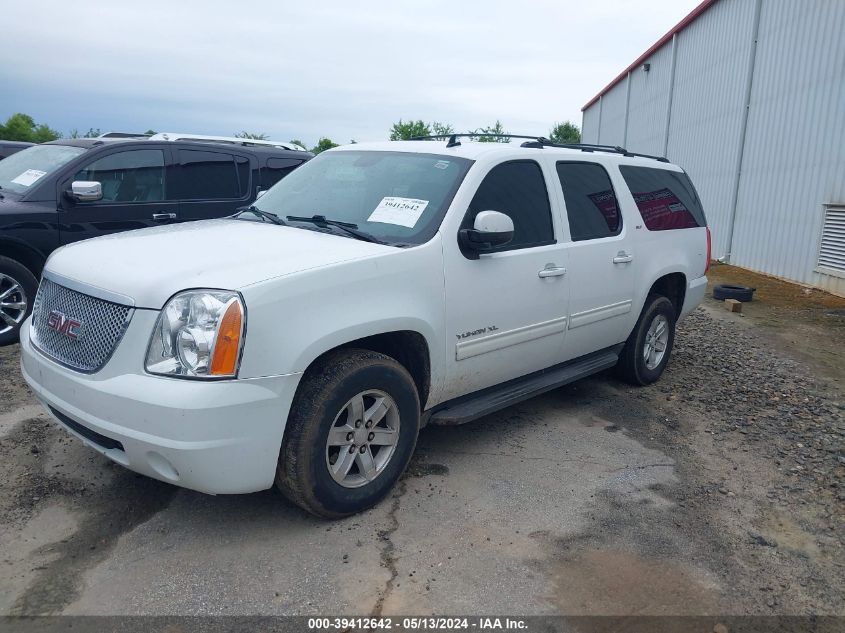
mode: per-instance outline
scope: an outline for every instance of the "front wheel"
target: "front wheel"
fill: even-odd
[[[370,351],[349,349],[330,354],[306,372],[291,408],[277,470],[276,485],[286,497],[309,512],[325,518],[338,518],[359,512],[375,504],[387,494],[406,468],[416,443],[419,428],[420,406],[415,384],[406,369],[391,357]]]
[[[21,324],[31,312],[38,284],[37,279],[26,267],[16,261],[6,257],[0,256],[0,345],[6,345],[17,341]]]
[[[668,298],[657,295],[649,295],[639,319],[625,345],[617,366],[617,372],[622,380],[637,385],[645,385],[653,383],[659,379],[667,364],[673,347],[675,331],[675,308]]]

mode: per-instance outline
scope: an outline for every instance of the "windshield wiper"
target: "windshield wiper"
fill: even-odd
[[[359,230],[357,224],[328,219],[323,215],[315,215],[310,217],[292,216],[286,216],[286,219],[290,221],[311,223],[322,228],[335,227],[343,231],[354,238],[364,241],[381,244],[388,244],[388,243],[366,232]]]
[[[278,225],[285,226],[286,224],[282,219],[275,214],[261,210],[253,205],[250,206],[243,209],[233,216],[231,216],[237,219],[241,215],[248,212]]]

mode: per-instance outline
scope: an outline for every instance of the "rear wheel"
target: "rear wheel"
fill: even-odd
[[[388,356],[365,350],[342,350],[329,355],[306,373],[291,407],[276,476],[276,485],[286,497],[311,513],[328,518],[338,518],[358,512],[375,504],[387,494],[406,468],[414,448],[418,433],[420,412],[418,395],[413,380],[403,366]]]
[[[668,298],[658,295],[649,295],[639,319],[625,345],[617,366],[617,372],[621,379],[636,385],[645,385],[653,383],[660,378],[667,364],[673,347],[675,330],[675,308]]]
[[[6,345],[17,341],[21,324],[31,312],[38,282],[34,275],[25,267],[16,261],[0,255],[0,345]]]

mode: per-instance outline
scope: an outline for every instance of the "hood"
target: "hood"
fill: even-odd
[[[59,249],[48,260],[45,270],[88,286],[132,298],[138,308],[160,309],[169,298],[179,291],[194,288],[237,290],[260,281],[309,269],[394,251],[392,247],[310,230],[250,221],[221,219],[144,229],[100,237],[72,244]]]

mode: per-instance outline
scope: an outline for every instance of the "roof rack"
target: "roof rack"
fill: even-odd
[[[289,150],[302,151],[308,151],[302,147],[294,143],[268,140],[233,137],[180,133],[165,132],[155,134],[149,137],[149,140],[158,141],[189,141],[215,143],[225,143],[246,146],[256,146],[275,147]]]
[[[512,139],[530,139],[520,145],[521,147],[534,148],[554,147],[579,150],[586,152],[603,152],[619,154],[628,157],[641,157],[668,163],[669,161],[666,157],[632,152],[619,146],[579,143],[556,143],[542,136],[535,136],[508,134],[462,133],[454,133],[452,134],[445,134],[413,137],[408,140],[431,140],[449,138],[446,147],[455,147],[461,144],[458,138],[467,137],[482,137]]]
[[[114,131],[116,132],[109,132],[101,134],[96,138],[144,138],[142,139],[150,138],[151,134],[143,133],[120,132]]]

